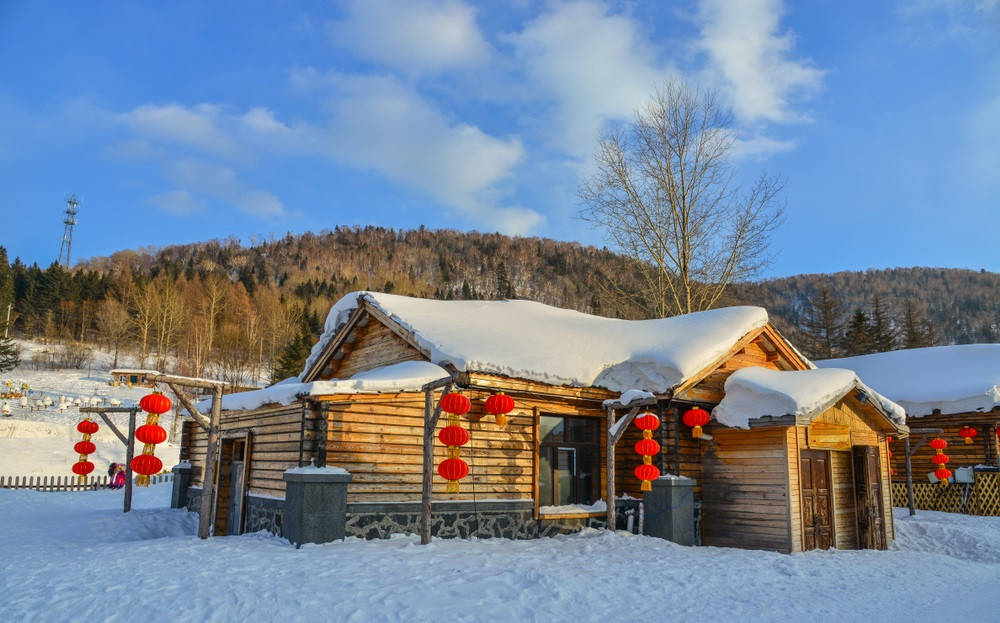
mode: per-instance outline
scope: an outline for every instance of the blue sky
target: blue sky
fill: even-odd
[[[749,180],[763,171],[785,178],[785,220],[772,241],[776,260],[763,276],[914,265],[1000,270],[996,241],[1000,213],[1000,0],[833,1],[555,2],[473,3],[440,1],[141,3],[43,3],[0,1],[0,241],[11,254],[46,265],[58,256],[64,198],[75,191],[82,202],[73,258],[108,254],[116,250],[235,236],[243,240],[351,224],[494,231],[603,244],[601,235],[579,220],[576,191],[603,129],[627,120],[658,83],[671,77],[718,89],[737,119],[739,170]]]

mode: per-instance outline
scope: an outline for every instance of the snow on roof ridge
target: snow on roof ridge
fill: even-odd
[[[905,426],[905,413],[901,407],[868,388],[852,370],[839,368],[813,369],[797,371],[782,371],[752,366],[737,370],[728,377],[724,385],[725,397],[711,412],[718,422],[732,427],[749,428],[749,420],[768,416],[777,417],[788,415],[799,417],[809,417],[823,412],[852,390],[859,389],[877,402],[876,406],[897,426]]]
[[[301,377],[314,365],[326,346],[364,300],[407,330],[435,364],[455,366],[458,370],[485,372],[559,385],[604,387],[617,392],[633,388],[665,393],[725,354],[742,336],[767,324],[767,313],[762,307],[729,307],[660,319],[628,320],[601,317],[525,300],[482,301],[442,301],[363,291],[347,294],[331,307],[323,334],[310,353]]]
[[[904,407],[910,418],[929,415],[936,410],[943,414],[954,414],[978,411],[989,411],[1000,406],[1000,344],[968,344],[907,349],[842,358],[824,360],[815,362],[820,368],[841,367],[854,370],[865,382]]]

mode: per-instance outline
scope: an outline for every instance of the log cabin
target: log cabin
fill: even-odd
[[[997,441],[1000,436],[1000,344],[972,344],[901,350],[815,362],[817,366],[852,369],[868,384],[904,408],[909,425],[915,428],[942,429],[937,435],[947,441],[948,467],[954,471],[962,468],[989,474],[1000,467],[1000,448]],[[930,459],[935,453],[926,443],[916,448],[911,458],[914,481],[937,482],[932,473],[936,466]],[[894,440],[891,445],[894,479],[905,479],[905,455],[902,440]],[[959,432],[964,428],[975,430],[975,434],[968,443]]]
[[[529,538],[606,525],[604,492],[609,476],[623,496],[615,505],[624,507],[644,495],[633,472],[641,459],[631,450],[642,434],[630,426],[614,446],[614,471],[607,473],[608,441],[623,395],[638,392],[661,423],[655,434],[662,450],[653,458],[661,473],[694,478],[702,544],[793,552],[816,548],[885,548],[893,538],[885,437],[907,434],[900,408],[867,388],[853,372],[816,370],[768,321],[765,309],[732,307],[661,319],[633,321],[598,317],[528,301],[436,301],[370,292],[349,293],[332,307],[323,332],[299,376],[264,389],[224,397],[214,522],[216,535],[266,529],[280,534],[285,470],[317,461],[349,471],[353,478],[347,489],[347,534],[371,538],[416,531],[421,496],[425,385],[448,378],[473,404],[463,422],[472,440],[459,451],[470,468],[457,493],[448,493],[446,480],[433,474],[433,531],[439,536],[495,536]],[[186,505],[197,510],[208,435],[190,421],[183,428],[181,458],[194,466]],[[684,412],[695,405],[715,411],[703,437],[696,439],[682,421]],[[504,427],[484,411],[484,400],[502,391],[516,401]],[[446,448],[434,441],[434,465],[446,457]]]

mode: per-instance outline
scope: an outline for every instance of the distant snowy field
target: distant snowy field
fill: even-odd
[[[195,514],[168,509],[169,484],[136,491],[135,512],[121,514],[121,491],[57,493],[0,490],[0,621],[37,622],[86,621],[118,622],[333,621],[726,621],[1000,621],[996,589],[1000,574],[1000,520],[920,511],[916,519],[897,513],[898,538],[891,551],[834,551],[789,555],[718,548],[685,548],[658,539],[597,531],[534,541],[484,540],[437,540],[423,548],[412,536],[374,542],[355,539],[297,550],[283,540],[263,533],[198,541]]]
[[[32,350],[45,347],[35,342],[16,340],[21,349],[22,365],[0,375],[0,383],[6,391],[6,381],[11,380],[15,389],[24,381],[29,385],[28,407],[23,407],[20,399],[0,400],[0,414],[5,403],[11,415],[0,415],[0,475],[21,476],[56,476],[71,475],[70,466],[79,459],[72,446],[82,437],[74,428],[82,417],[74,402],[88,403],[96,397],[104,407],[115,401],[126,407],[135,405],[141,397],[149,392],[149,388],[109,385],[112,356],[101,351],[94,351],[94,360],[90,369],[68,370],[33,370],[30,363]],[[125,448],[100,418],[94,416],[101,428],[93,440],[98,451],[88,459],[95,463],[94,475],[103,475],[111,462],[125,462]],[[157,447],[157,453],[168,469],[177,462],[180,441],[172,439]],[[117,414],[110,417],[123,432],[127,432],[128,414]],[[161,424],[170,433],[175,432],[172,412],[161,418]],[[70,406],[59,409],[60,399],[70,401]]]

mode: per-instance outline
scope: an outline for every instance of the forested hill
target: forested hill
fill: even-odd
[[[221,344],[239,344],[259,352],[253,369],[267,370],[296,337],[296,326],[307,325],[315,335],[331,303],[350,290],[370,289],[424,297],[465,299],[488,298],[525,298],[591,313],[629,318],[641,317],[638,308],[616,301],[609,284],[641,292],[628,260],[607,250],[544,239],[439,230],[397,231],[380,227],[338,228],[333,231],[242,244],[235,239],[166,247],[155,250],[127,250],[85,261],[69,272],[55,266],[44,269],[15,262],[0,278],[0,299],[5,278],[12,281],[18,334],[104,341],[120,306],[131,319],[118,341],[144,355],[165,350],[180,361],[193,358],[188,370],[200,371],[214,358]],[[805,350],[816,354],[806,334],[811,301],[824,285],[840,309],[841,332],[857,307],[870,314],[875,296],[891,325],[902,329],[905,303],[931,327],[933,343],[1000,342],[1000,273],[954,269],[900,268],[799,276],[734,285],[720,304],[758,304],[768,309],[776,325]],[[149,302],[176,310],[176,318],[157,317],[154,309],[142,311]],[[901,334],[892,345],[904,346]],[[8,269],[5,256],[0,271]]]

